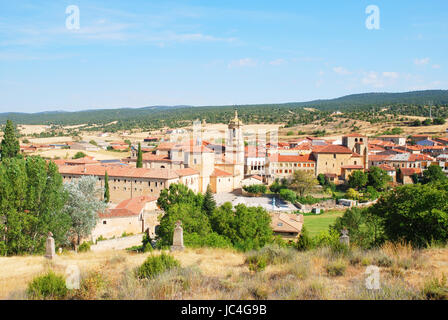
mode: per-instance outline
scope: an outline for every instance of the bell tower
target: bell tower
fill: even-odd
[[[238,117],[237,109],[235,111],[235,115],[233,119],[229,121],[228,128],[228,136],[226,140],[226,159],[234,163],[234,189],[241,187],[241,182],[244,178],[244,143],[242,129],[243,123]]]

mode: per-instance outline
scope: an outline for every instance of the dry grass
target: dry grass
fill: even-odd
[[[0,257],[0,299],[19,299],[26,298],[25,291],[28,283],[35,277],[51,269],[57,273],[64,274],[68,265],[76,265],[81,269],[81,289],[71,292],[71,298],[80,299],[283,299],[422,299],[426,297],[423,293],[431,279],[440,278],[443,273],[448,274],[448,249],[429,249],[418,251],[405,244],[387,244],[381,248],[368,251],[352,248],[351,253],[344,256],[331,254],[331,249],[323,248],[307,252],[283,251],[273,248],[262,251],[273,258],[264,271],[254,272],[249,270],[245,262],[246,255],[232,250],[203,248],[174,252],[173,256],[180,261],[182,268],[168,271],[150,280],[137,280],[134,274],[135,268],[141,265],[150,253],[140,254],[117,251],[70,253],[62,255],[51,261],[39,256],[11,257]],[[365,288],[366,266],[371,264],[379,265],[381,290],[369,290]],[[336,275],[327,273],[328,266],[343,266],[344,272]]]

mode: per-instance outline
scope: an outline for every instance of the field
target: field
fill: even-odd
[[[332,211],[327,211],[322,214],[318,215],[310,215],[304,216],[304,224],[311,237],[314,237],[322,231],[326,231],[330,225],[334,223],[337,217],[341,217],[345,211],[330,210]]]
[[[443,274],[448,274],[448,249],[442,248],[437,249],[415,250],[405,245],[387,244],[381,248],[369,251],[364,251],[354,248],[345,255],[338,254],[329,248],[320,248],[306,252],[272,247],[254,254],[276,257],[270,260],[265,270],[250,271],[245,261],[245,254],[228,249],[213,249],[209,248],[189,249],[172,255],[181,262],[181,269],[166,272],[151,280],[137,280],[132,271],[145,260],[149,253],[128,253],[124,251],[109,251],[97,253],[68,253],[57,257],[51,262],[40,256],[10,257],[0,257],[0,299],[27,299],[26,292],[27,284],[35,277],[50,269],[64,276],[67,266],[76,265],[81,269],[81,289],[70,292],[74,299],[242,299],[424,299],[432,292],[439,298],[448,298],[448,288],[430,282],[441,278]],[[370,264],[379,265],[380,290],[369,290],[365,287],[366,267]]]

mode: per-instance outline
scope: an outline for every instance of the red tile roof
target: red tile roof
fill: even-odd
[[[226,171],[219,169],[215,168],[211,175],[211,177],[217,177],[228,176],[232,176],[232,174]]]
[[[274,154],[269,156],[269,161],[272,162],[315,162],[310,154],[306,155],[286,155]]]
[[[78,165],[80,166],[60,166],[58,171],[62,174],[77,175],[83,175],[104,176],[107,169],[109,177],[116,177],[139,178],[150,178],[167,180],[168,179],[175,179],[179,177],[175,170],[167,169],[143,168],[136,168],[128,166],[110,166],[108,167],[100,165],[92,165],[84,166]]]
[[[415,172],[415,174],[419,174],[421,173],[421,169],[419,168],[401,168],[400,170],[402,175],[405,176],[412,176]]]
[[[344,165],[346,166],[341,166],[342,169],[361,169],[365,168],[361,165]]]
[[[389,165],[385,164],[382,164],[378,166],[380,168],[386,171],[395,171],[395,168]]]
[[[199,171],[196,170],[192,168],[185,168],[176,170],[175,171],[180,177],[187,176],[195,175],[199,175]]]
[[[326,153],[347,154],[352,154],[352,151],[348,148],[344,146],[340,145],[329,145],[327,146],[322,147],[324,148],[319,148],[312,151],[315,153]]]
[[[139,215],[144,208],[146,203],[150,202],[157,201],[157,197],[145,196],[142,196],[134,198],[128,199],[121,202],[113,209],[107,210],[103,213],[99,213],[99,218],[110,218],[119,217],[134,216]]]

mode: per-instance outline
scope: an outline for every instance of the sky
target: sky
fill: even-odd
[[[136,107],[159,105],[227,105],[294,102],[333,98],[349,94],[368,92],[396,92],[448,88],[448,0],[421,1],[387,0],[270,1],[256,0],[126,1],[76,1],[0,0],[0,112],[35,112],[61,110],[71,111],[101,108]],[[70,5],[79,9],[79,26],[77,30],[75,11],[66,11]],[[378,11],[365,11],[369,5],[375,5]]]

